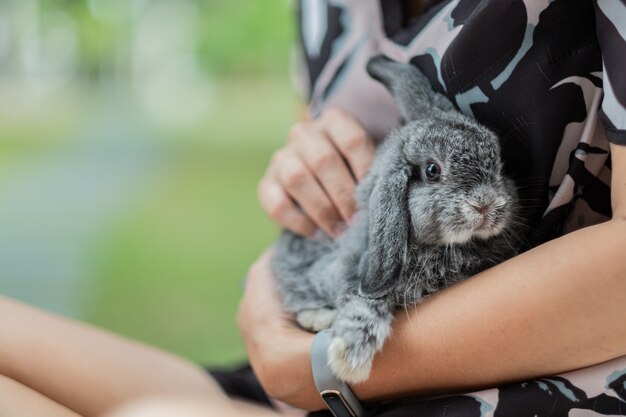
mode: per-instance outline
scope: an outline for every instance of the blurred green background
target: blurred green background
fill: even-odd
[[[157,345],[202,363],[226,365],[246,357],[234,321],[243,278],[251,262],[277,236],[277,229],[266,219],[256,200],[256,185],[273,150],[281,144],[296,115],[299,99],[289,78],[289,63],[294,45],[292,5],[284,0],[250,0],[243,2],[219,0],[0,0],[0,293]]]

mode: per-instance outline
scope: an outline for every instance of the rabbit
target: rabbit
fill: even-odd
[[[393,61],[383,55],[370,59],[366,68],[370,76],[384,84],[393,96],[406,122],[404,126],[392,132],[377,150],[369,172],[355,191],[358,209],[347,230],[336,241],[320,232],[310,239],[285,230],[276,242],[272,266],[286,308],[303,328],[316,332],[329,327],[333,333],[329,351],[329,367],[338,378],[349,383],[361,382],[369,377],[373,358],[390,335],[392,319],[396,310],[417,304],[433,293],[514,256],[523,249],[518,217],[519,202],[514,182],[504,175],[498,138],[493,132],[458,112],[447,98],[433,91],[427,78],[414,66]]]

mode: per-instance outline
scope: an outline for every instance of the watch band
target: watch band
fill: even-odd
[[[318,391],[332,413],[336,417],[362,417],[366,415],[364,408],[346,383],[337,379],[328,366],[328,350],[332,337],[332,332],[329,328],[320,332],[315,335],[311,349],[311,362],[314,380]]]

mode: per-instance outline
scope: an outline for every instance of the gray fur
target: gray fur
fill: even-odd
[[[303,327],[316,331],[330,325],[334,334],[329,351],[329,366],[338,377],[352,383],[367,380],[373,358],[390,334],[394,310],[412,306],[431,294],[515,255],[522,248],[517,195],[512,181],[503,176],[499,142],[494,133],[458,112],[446,98],[432,90],[426,78],[414,66],[394,62],[378,56],[368,63],[369,74],[385,84],[392,93],[408,123],[392,133],[378,150],[368,176],[357,186],[356,197],[359,210],[347,231],[335,241],[320,233],[314,238],[305,238],[285,231],[277,243],[273,266],[285,305]],[[425,167],[434,160],[441,168],[441,179],[437,182],[427,181]]]

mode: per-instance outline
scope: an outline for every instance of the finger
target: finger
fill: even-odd
[[[274,246],[270,246],[270,247],[264,250],[258,258],[256,262],[260,263],[258,264],[269,266],[271,262],[271,259],[275,256],[276,250]]]
[[[277,165],[277,177],[279,182],[287,192],[296,202],[313,222],[317,224],[325,233],[332,237],[336,237],[338,234],[334,229],[341,219],[337,210],[313,175],[306,166],[304,162],[294,153],[285,153]]]
[[[266,176],[260,181],[258,189],[258,197],[262,207],[269,217],[282,227],[302,236],[310,236],[314,234],[318,227],[296,206],[285,192],[280,184],[276,180]]]
[[[310,129],[306,136],[296,143],[295,149],[298,154],[305,162],[339,212],[343,220],[347,223],[352,217],[356,209],[356,204],[354,194],[356,183],[344,159],[324,132],[314,129]]]
[[[374,148],[373,141],[362,125],[351,116],[339,110],[329,110],[324,114],[325,120],[324,127],[330,139],[339,150],[348,163],[353,173],[358,181],[362,180],[367,173],[374,156]]]

